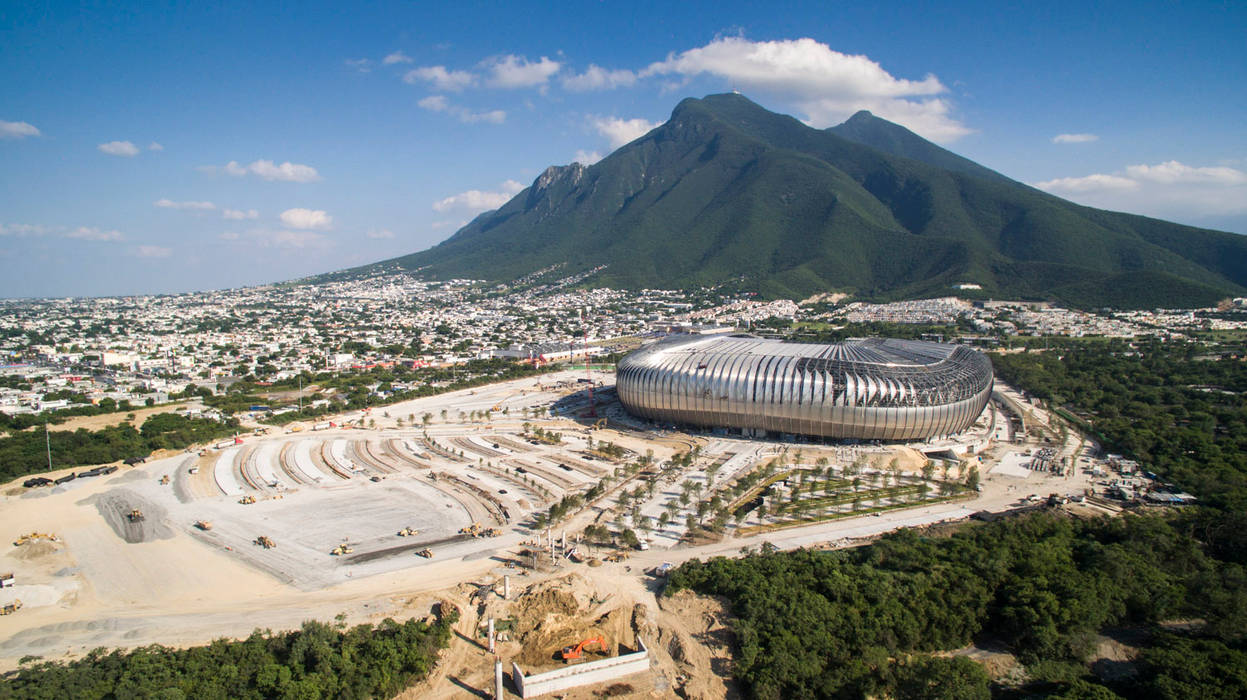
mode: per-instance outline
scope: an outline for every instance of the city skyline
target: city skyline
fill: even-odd
[[[162,13],[18,8],[0,20],[6,83],[0,95],[0,241],[1,297],[175,292],[274,282],[385,259],[433,246],[482,211],[499,206],[550,165],[594,161],[662,122],[681,98],[738,89],[761,104],[823,129],[864,108],[1011,177],[1077,202],[1247,234],[1247,139],[1240,127],[1247,108],[1240,82],[1245,57],[1233,47],[1247,24],[1247,10],[1227,3],[1176,8],[1121,3],[1070,19],[1057,8],[1006,9],[972,4],[926,11],[795,5],[778,14],[718,5],[712,21],[702,8],[637,7],[631,14],[601,7],[554,13],[536,6],[468,7],[449,15],[389,5],[356,11],[316,6],[301,11],[198,9]]]

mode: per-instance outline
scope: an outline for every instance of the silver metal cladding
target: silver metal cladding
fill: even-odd
[[[618,364],[616,382],[619,399],[630,413],[657,421],[836,438],[875,440],[915,440],[958,433],[972,425],[989,401],[994,375],[988,357],[967,347],[922,341],[872,338],[833,344],[792,343],[743,335],[724,336],[674,336],[626,355]]]

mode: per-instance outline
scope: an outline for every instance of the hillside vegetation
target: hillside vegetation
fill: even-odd
[[[626,288],[720,285],[794,299],[833,289],[883,299],[948,293],[953,283],[974,282],[995,297],[1051,298],[1073,305],[1135,307],[1207,305],[1227,296],[1247,293],[1247,237],[1079,206],[1012,180],[928,142],[897,125],[862,112],[832,130],[815,130],[788,116],[772,113],[737,94],[682,100],[668,122],[588,168],[577,164],[549,169],[499,210],[482,214],[442,244],[428,250],[350,272],[403,269],[434,277],[469,277],[506,282],[556,264],[558,277],[606,265],[585,283]]]

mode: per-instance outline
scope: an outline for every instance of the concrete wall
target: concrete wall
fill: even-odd
[[[637,641],[640,651],[607,659],[570,666],[543,673],[525,676],[519,666],[513,662],[512,667],[513,680],[522,698],[531,698],[552,692],[610,681],[624,676],[649,670],[648,650],[638,637]]]

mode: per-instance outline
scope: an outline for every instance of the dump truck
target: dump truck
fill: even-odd
[[[0,615],[8,615],[16,612],[22,608],[22,604],[21,600],[14,600],[13,602],[0,606]]]
[[[418,554],[417,555],[427,559],[428,558],[432,558],[433,554],[432,550],[426,548],[415,553]]]
[[[270,538],[266,536],[258,536],[254,541],[254,545],[260,546],[266,549],[271,549],[276,547],[275,542]]]
[[[126,516],[129,521],[133,523],[140,522],[146,519],[141,510],[135,508],[130,511]]]
[[[420,531],[411,527],[407,527],[397,532],[397,536],[404,537],[417,535]]]
[[[254,504],[256,501],[255,496],[247,495],[240,499],[238,502],[245,505],[250,504]]]
[[[4,574],[0,574],[0,588],[11,587],[15,585],[15,578],[13,573],[6,573]]]
[[[204,520],[198,520],[193,524],[196,528],[202,531],[209,531],[213,529],[213,525],[212,521]]]
[[[564,661],[570,661],[582,658],[584,651],[591,647],[596,645],[599,651],[606,651],[606,643],[602,635],[584,640],[573,646],[564,647],[560,653]]]

